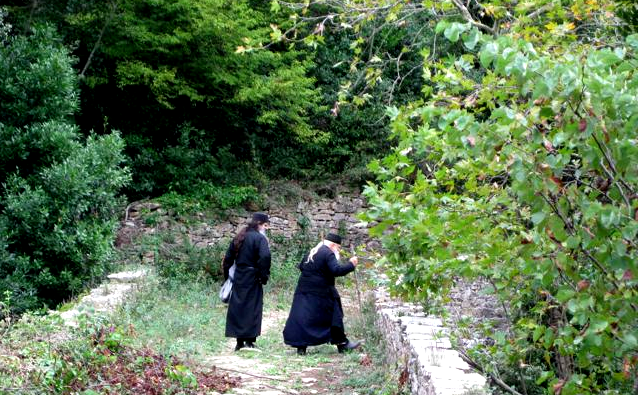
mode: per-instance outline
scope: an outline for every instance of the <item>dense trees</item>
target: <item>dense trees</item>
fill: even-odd
[[[0,206],[3,247],[1,267],[2,289],[11,291],[14,306],[20,310],[61,300],[101,273],[110,252],[117,191],[125,187],[129,199],[175,191],[213,200],[224,197],[228,191],[242,191],[234,186],[258,183],[266,177],[310,178],[337,174],[348,168],[358,183],[367,160],[386,145],[382,106],[376,105],[361,114],[345,107],[337,119],[329,111],[348,72],[333,67],[332,58],[343,58],[340,49],[350,46],[351,35],[339,37],[339,47],[318,53],[309,47],[274,41],[278,24],[287,25],[288,13],[263,2],[215,0],[82,1],[72,0],[52,2],[9,0],[7,19],[14,27],[3,24],[2,134],[5,140],[0,148],[4,198]],[[125,161],[131,174],[118,167]]]
[[[277,33],[276,24],[287,24],[288,14],[266,2],[215,0],[182,1],[174,0],[150,1],[86,1],[36,2],[13,0],[9,9],[16,26],[27,26],[37,20],[54,22],[78,60],[77,70],[81,78],[81,109],[76,118],[82,130],[94,130],[99,133],[106,127],[120,130],[126,142],[134,179],[130,197],[160,194],[169,190],[186,191],[198,188],[201,183],[250,183],[265,176],[301,178],[342,171],[349,161],[360,157],[360,136],[350,134],[346,126],[332,124],[329,110],[333,103],[322,91],[314,61],[315,53],[304,46],[294,46],[287,43],[269,43]],[[377,137],[374,147],[364,149],[368,155],[384,143]],[[267,44],[266,50],[250,50]],[[378,135],[379,128],[367,127]]]
[[[0,19],[3,32],[0,43],[0,146],[0,291],[8,293],[14,311],[43,307],[43,303],[56,303],[72,293],[80,291],[86,282],[101,277],[110,253],[116,224],[114,215],[118,205],[116,195],[129,179],[129,172],[120,166],[123,161],[123,141],[117,133],[82,138],[72,118],[78,107],[77,78],[67,51],[50,27],[34,27],[28,35],[11,36],[7,25]]]
[[[390,24],[414,13],[426,13],[437,21],[434,30],[438,39],[455,44],[453,52],[435,53],[434,45],[420,48],[425,57],[423,99],[389,109],[395,145],[394,152],[370,165],[379,180],[365,190],[372,205],[365,218],[378,223],[372,232],[383,240],[387,253],[385,266],[394,291],[432,306],[445,300],[446,293],[458,278],[485,279],[502,302],[509,324],[506,330],[489,322],[479,323],[494,344],[466,343],[460,330],[456,344],[506,392],[518,394],[624,394],[636,391],[638,307],[636,252],[638,169],[631,159],[638,154],[636,128],[638,116],[637,35],[623,36],[626,27],[614,14],[614,4],[606,1],[544,2],[368,2],[365,8],[355,3],[334,1],[344,8],[330,20],[354,24],[380,19]],[[373,45],[362,26],[360,46]]]

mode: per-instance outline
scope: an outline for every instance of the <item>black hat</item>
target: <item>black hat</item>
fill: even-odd
[[[333,233],[329,233],[325,238],[325,240],[327,240],[333,242],[333,243],[341,245],[342,241],[342,237],[338,235]]]
[[[269,222],[269,217],[267,214],[258,212],[253,214],[252,219],[255,221],[263,223]]]

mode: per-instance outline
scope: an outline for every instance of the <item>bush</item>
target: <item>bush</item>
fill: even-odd
[[[221,276],[221,261],[227,248],[227,243],[218,243],[214,245],[203,248],[192,245],[186,234],[178,234],[170,231],[163,234],[157,240],[158,244],[155,262],[157,266],[158,272],[164,283],[169,284],[174,282],[178,283],[198,281],[218,280]]]
[[[0,107],[0,239],[0,292],[9,291],[12,296],[12,312],[19,312],[47,305],[53,305],[80,291],[86,283],[103,275],[111,253],[116,227],[116,214],[122,204],[116,194],[130,179],[129,171],[120,166],[123,161],[123,141],[117,133],[98,137],[93,135],[83,142],[76,127],[68,120],[77,108],[77,85],[70,57],[50,27],[37,27],[30,36],[6,37],[0,51],[0,95],[3,99]]]
[[[179,137],[174,141],[165,146],[154,146],[151,138],[138,135],[127,136],[127,152],[130,157],[135,179],[131,185],[130,196],[138,197],[151,195],[155,196],[173,192],[184,195],[195,196],[208,187],[214,185],[221,189],[226,188],[230,185],[246,185],[260,182],[263,176],[258,168],[251,164],[237,159],[230,151],[230,146],[219,146],[208,136],[206,131],[196,129],[185,123],[175,132]]]
[[[256,188],[252,186],[235,186],[223,187],[201,182],[188,194],[183,194],[176,192],[170,192],[161,196],[157,200],[172,216],[181,217],[187,217],[198,213],[202,211],[210,212],[223,211],[244,206],[253,205],[261,206],[261,199]]]

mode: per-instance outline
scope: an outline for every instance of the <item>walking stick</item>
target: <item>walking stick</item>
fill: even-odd
[[[358,303],[359,307],[359,312],[361,315],[362,311],[362,306],[360,290],[358,278],[358,273],[356,267],[354,271],[355,286],[357,294]],[[355,254],[354,248],[351,248],[351,254],[354,258]]]

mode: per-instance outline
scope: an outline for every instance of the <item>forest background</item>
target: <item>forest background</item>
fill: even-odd
[[[638,392],[636,236],[638,232],[637,150],[638,98],[636,6],[632,1],[581,0],[571,1],[305,1],[143,0],[71,1],[5,1],[0,24],[0,160],[0,290],[6,315],[54,306],[102,278],[108,270],[119,216],[128,201],[160,197],[225,209],[259,201],[276,180],[294,180],[329,196],[340,186],[363,188],[371,207],[361,218],[379,224],[370,232],[383,241],[385,258],[378,264],[390,277],[394,292],[438,309],[456,277],[488,279],[507,314],[507,328],[486,321],[481,328],[494,339],[493,343],[468,346],[460,335],[457,345],[477,367],[512,393],[616,394]]]

